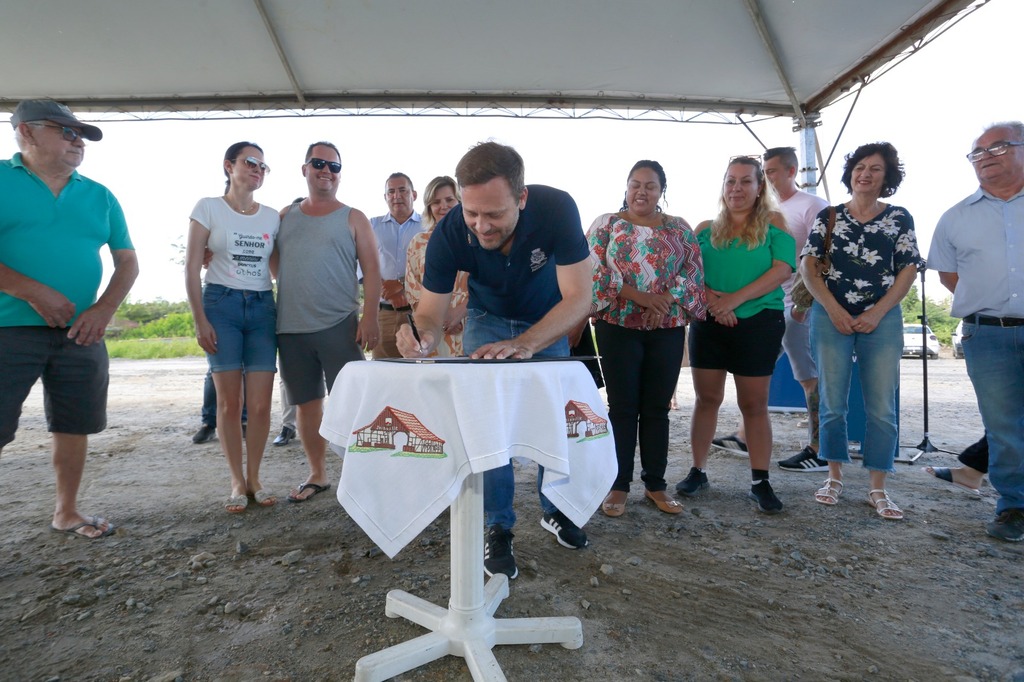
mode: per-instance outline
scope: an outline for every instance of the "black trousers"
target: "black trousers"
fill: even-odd
[[[596,339],[601,356],[618,463],[618,474],[612,486],[613,490],[628,491],[633,478],[635,453],[638,442],[640,447],[641,478],[648,490],[654,492],[666,489],[665,475],[669,437],[668,412],[680,371],[685,341],[685,328],[646,330],[628,329],[599,320],[595,325]]]
[[[967,448],[958,456],[958,460],[966,466],[981,472],[984,474],[988,472],[988,464],[989,452],[988,448],[987,437],[983,436],[981,439]]]

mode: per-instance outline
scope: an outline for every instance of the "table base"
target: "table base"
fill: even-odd
[[[576,617],[524,618],[497,619],[493,615],[501,601],[509,595],[508,577],[503,574],[496,575],[483,584],[483,511],[482,474],[470,474],[464,483],[459,496],[451,506],[451,597],[448,610],[401,590],[391,590],[386,597],[385,615],[391,618],[403,617],[432,632],[361,658],[356,663],[355,682],[380,682],[448,655],[463,657],[475,681],[501,682],[506,679],[491,650],[495,645],[512,644],[557,643],[568,649],[578,649],[583,645],[582,624]]]

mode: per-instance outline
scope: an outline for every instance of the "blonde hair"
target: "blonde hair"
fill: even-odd
[[[740,164],[755,167],[758,184],[758,193],[751,211],[738,238],[750,250],[764,243],[766,239],[769,225],[774,214],[779,213],[779,203],[776,191],[771,183],[767,181],[760,161],[752,157],[736,157],[730,161],[723,179],[723,185],[729,169],[734,165]],[[725,201],[723,191],[719,198],[719,213],[711,224],[711,243],[716,248],[724,248],[731,239],[730,235],[732,224],[728,207]],[[782,229],[786,229],[784,225],[776,225]]]
[[[437,176],[429,182],[424,191],[424,209],[422,214],[424,229],[430,229],[437,223],[437,219],[433,214],[433,210],[431,205],[440,189],[450,185],[457,201],[461,203],[461,195],[457,184],[455,180],[449,176]]]

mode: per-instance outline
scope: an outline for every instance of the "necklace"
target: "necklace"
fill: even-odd
[[[229,200],[228,202],[225,196],[225,200],[232,209],[244,215],[247,215],[253,213],[258,209],[259,205],[257,202],[253,202],[248,208],[243,208],[239,205],[237,209]]]

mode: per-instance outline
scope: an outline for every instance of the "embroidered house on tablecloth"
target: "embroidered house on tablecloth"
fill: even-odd
[[[580,436],[580,423],[585,425],[584,437],[591,437],[608,433],[608,421],[595,413],[586,402],[571,400],[565,404],[565,411],[567,434],[567,438],[575,438]]]
[[[371,423],[353,432],[356,437],[356,446],[362,448],[382,449],[396,447],[394,438],[397,433],[405,433],[408,439],[406,445],[402,447],[402,452],[444,456],[443,449],[445,441],[426,428],[414,414],[386,406]]]

